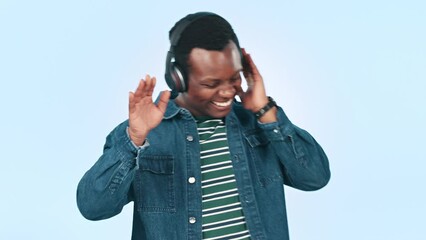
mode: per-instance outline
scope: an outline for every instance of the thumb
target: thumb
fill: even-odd
[[[170,92],[170,91],[165,90],[167,91],[162,91],[160,97],[159,101],[157,106],[161,112],[165,113],[166,108],[170,98],[171,93]]]

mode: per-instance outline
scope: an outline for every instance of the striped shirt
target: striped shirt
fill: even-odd
[[[226,134],[226,128],[222,119],[207,119],[197,118],[197,128],[200,139],[200,150],[202,181],[202,233],[203,239],[216,240],[232,239],[237,240],[245,240],[250,239],[250,235],[245,220],[237,188],[236,181],[232,166]]]

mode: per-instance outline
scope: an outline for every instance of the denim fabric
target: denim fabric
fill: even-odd
[[[139,148],[135,147],[126,133],[127,121],[119,125],[108,135],[102,156],[82,178],[77,188],[77,204],[83,216],[91,220],[99,220],[109,218],[121,212],[123,206],[134,200],[134,210],[132,240],[146,240],[201,239],[201,223],[202,215],[200,153],[199,141],[196,123],[190,112],[177,106],[174,102],[170,100],[162,123],[150,132],[147,138],[149,145]],[[283,184],[306,191],[321,189],[330,179],[330,173],[328,159],[320,146],[309,133],[292,124],[281,108],[277,109],[278,122],[265,124],[259,123],[252,113],[244,109],[240,102],[233,102],[232,112],[225,119],[230,152],[239,192],[247,224],[253,240],[289,240]],[[195,183],[188,182],[189,177],[195,177]]]

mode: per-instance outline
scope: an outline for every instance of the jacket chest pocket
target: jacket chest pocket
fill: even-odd
[[[149,155],[147,156],[141,156],[139,164],[139,169],[135,177],[136,197],[136,202],[138,211],[147,212],[175,212],[175,200],[174,177],[174,163],[173,156],[167,155]]]
[[[264,187],[274,182],[278,182],[283,183],[283,174],[282,167],[280,163],[278,158],[271,147],[269,146],[270,142],[266,137],[261,130],[254,129],[244,133],[245,138],[248,143],[248,150],[251,156],[249,160],[253,166],[255,170],[260,185]]]

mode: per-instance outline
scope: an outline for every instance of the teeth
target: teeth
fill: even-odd
[[[213,101],[214,104],[220,107],[225,107],[229,106],[232,102],[232,99],[229,100],[225,102],[217,102]]]

